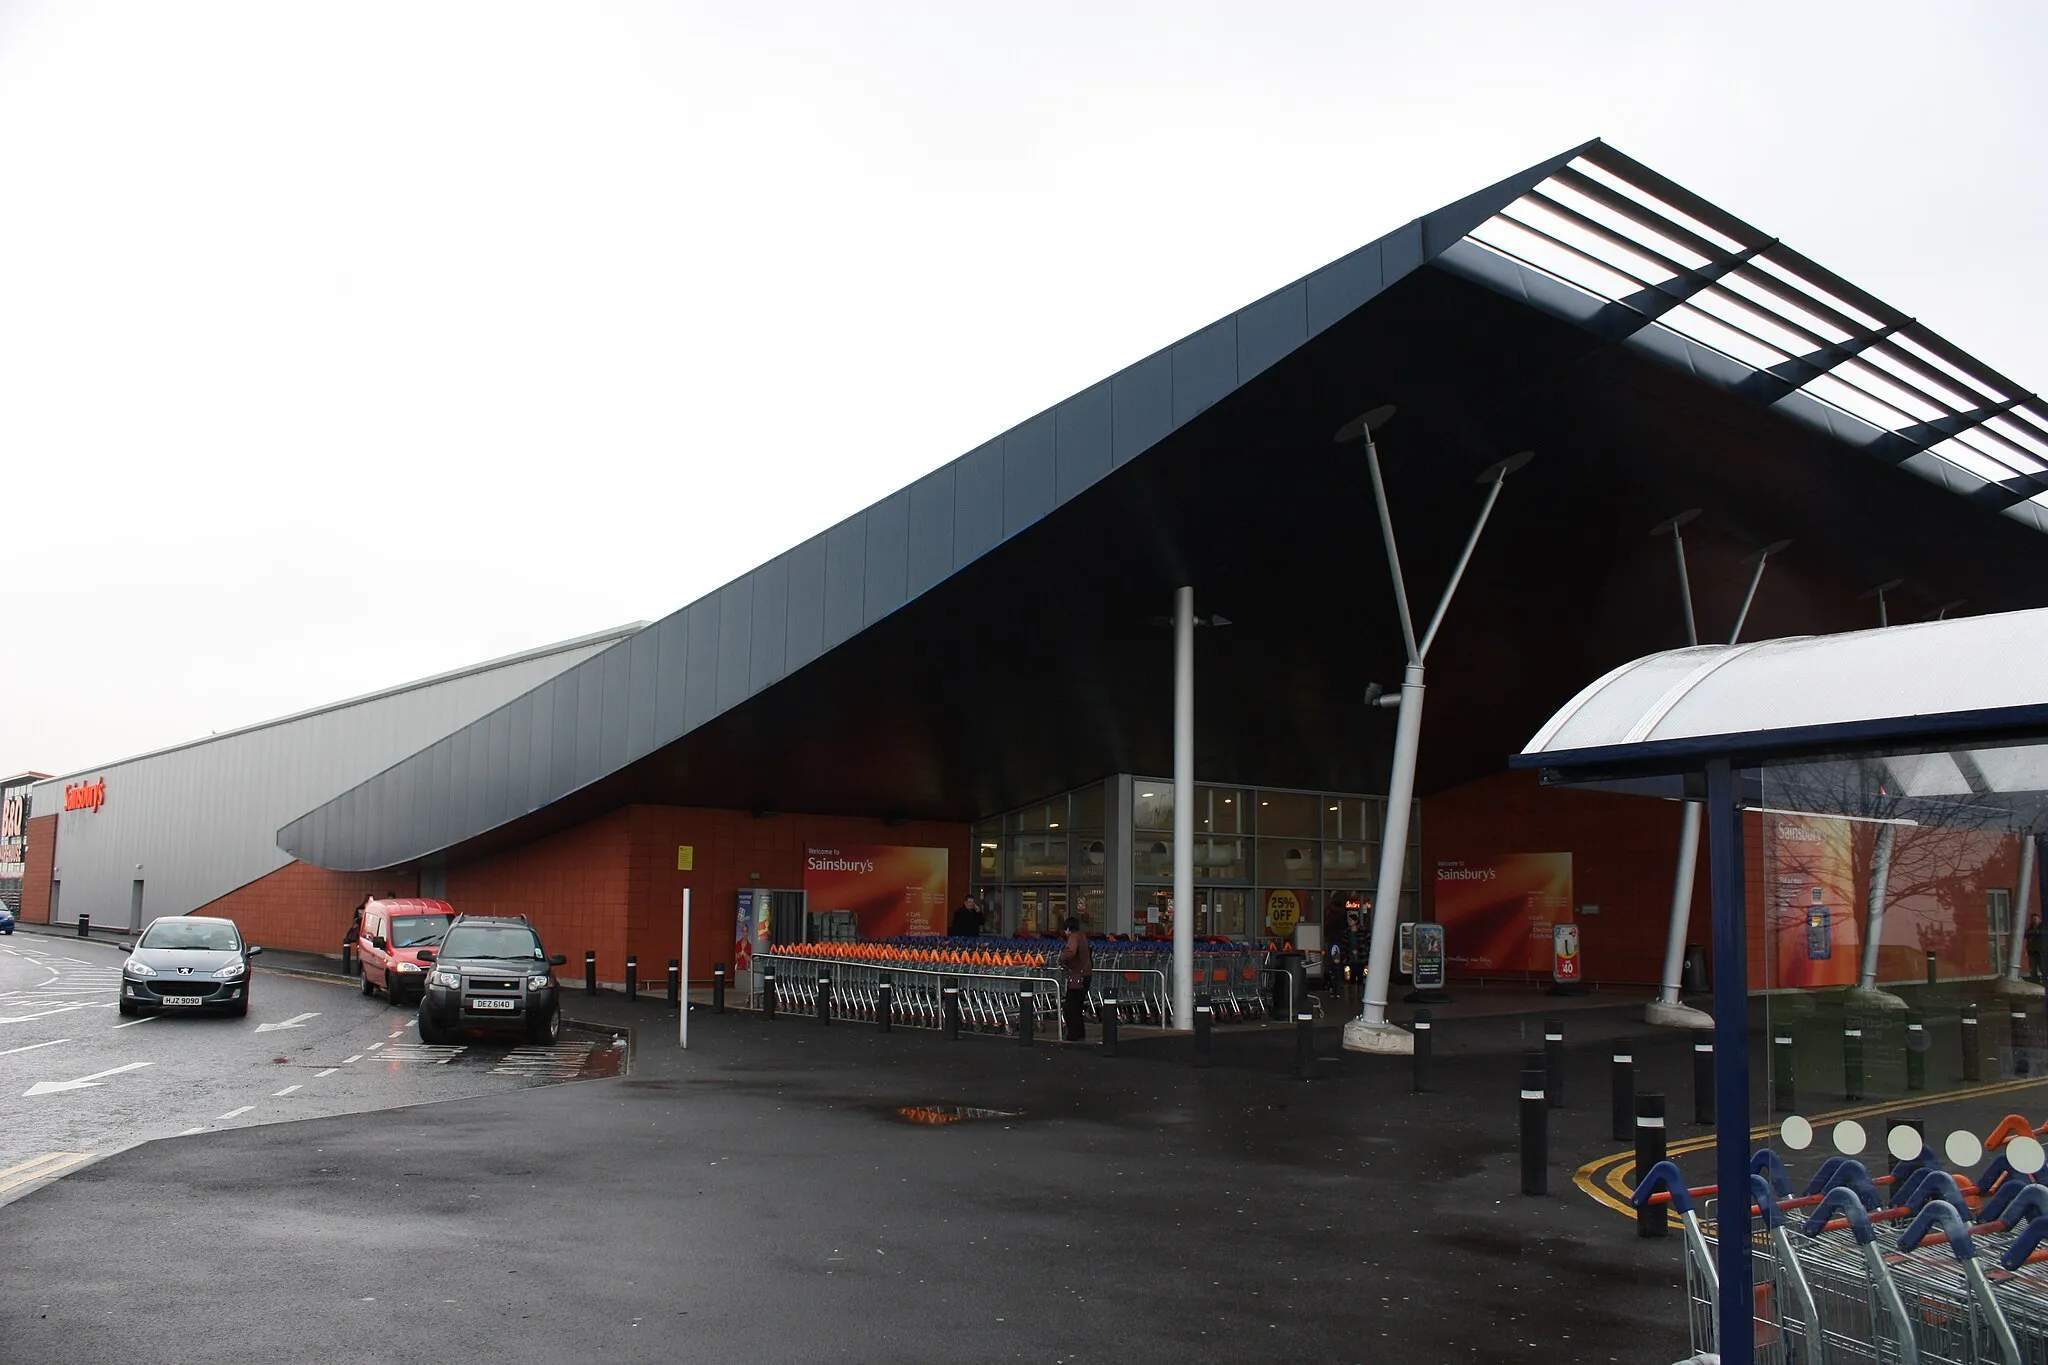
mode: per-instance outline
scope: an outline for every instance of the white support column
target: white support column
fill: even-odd
[[[1667,939],[1659,997],[1646,1008],[1646,1022],[1671,1027],[1708,1028],[1714,1024],[1711,1015],[1681,1003],[1683,956],[1696,877],[1703,808],[1700,802],[1684,802],[1679,850],[1668,920]]]
[[[1413,1050],[1413,1035],[1386,1020],[1393,956],[1400,913],[1400,901],[1425,691],[1423,665],[1410,663],[1404,670],[1377,885],[1372,911],[1372,928],[1363,1013],[1345,1026],[1344,1045],[1347,1049],[1404,1054]]]
[[[1880,827],[1873,847],[1863,944],[1857,986],[1851,993],[1866,1003],[1888,1009],[1905,1010],[1908,1006],[1902,997],[1878,988],[1875,981],[1887,907],[1889,877],[1899,826],[1886,824]]]
[[[2029,914],[2037,875],[2036,862],[2037,857],[2036,838],[2032,832],[2023,832],[2021,836],[2017,882],[2013,892],[2010,914],[2012,930],[2008,946],[2008,958],[2001,974],[1994,984],[1994,993],[2010,997],[2040,998],[2044,992],[2043,985],[2024,980]]]
[[[1175,640],[1174,704],[1173,987],[1173,1028],[1191,1028],[1193,1023],[1194,843],[1194,599],[1191,585],[1176,590],[1174,618]]]

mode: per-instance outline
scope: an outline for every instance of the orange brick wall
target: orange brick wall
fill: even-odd
[[[21,896],[20,917],[26,923],[49,923],[51,887],[58,817],[54,814],[30,819],[26,825],[25,872]]]
[[[597,951],[600,981],[621,983],[627,954],[636,955],[641,982],[660,989],[669,959],[680,955],[682,891],[689,887],[692,897],[691,977],[700,984],[710,981],[713,964],[730,960],[737,890],[747,888],[801,890],[806,847],[849,842],[948,848],[951,899],[967,889],[968,825],[919,822],[889,826],[877,820],[785,814],[763,819],[738,811],[641,805],[628,807],[516,849],[447,869],[447,897],[461,912],[523,914],[537,925],[548,951],[569,957],[563,976],[580,980],[584,951]],[[677,869],[679,846],[693,848],[692,870]]]
[[[250,942],[267,947],[324,954],[340,959],[340,944],[356,906],[367,896],[416,896],[418,881],[413,869],[367,873],[332,871],[296,861],[197,908],[192,914],[232,917]]]

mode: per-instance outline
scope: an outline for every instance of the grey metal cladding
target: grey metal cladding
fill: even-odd
[[[627,761],[628,708],[630,693],[630,657],[624,641],[599,655],[596,661],[602,677],[598,764],[600,774],[614,771]]]
[[[865,542],[862,625],[869,625],[899,608],[908,600],[907,577],[907,555],[909,494],[906,489],[895,492],[869,508],[866,513],[867,527]]]
[[[948,464],[912,484],[908,491],[908,522],[906,530],[906,577],[908,594],[913,598],[950,575],[954,567],[955,496],[956,464]]]
[[[864,594],[866,532],[867,521],[864,511],[831,528],[826,534],[826,551],[823,641],[827,649],[845,641],[861,629]]]
[[[628,678],[626,757],[628,761],[643,756],[655,747],[658,682],[659,638],[649,627],[617,646],[626,651]]]
[[[686,728],[693,729],[709,720],[717,712],[719,597],[712,595],[698,600],[687,609],[687,626],[685,715]]]
[[[451,779],[458,777],[462,780],[452,782],[440,792],[446,818],[453,827],[459,828],[470,823],[475,805],[480,805],[476,793],[481,784],[479,777],[484,748],[481,728],[473,725],[454,731],[450,737],[449,772]]]
[[[648,628],[633,642],[586,660],[536,689],[526,710],[505,713],[512,744],[527,754],[522,782],[517,763],[504,780],[532,810],[679,738],[816,659],[1025,529],[1131,460],[1411,272],[1579,153],[1577,147],[1360,248],[1065,400]],[[376,856],[387,863],[419,856],[483,832],[489,825],[444,829],[425,808],[448,805],[452,783],[478,781],[468,762],[454,770],[407,761],[371,784],[421,778],[421,801],[410,829],[395,842],[379,838]],[[292,853],[333,865],[347,808],[333,802],[287,827]]]
[[[817,658],[825,649],[824,636],[827,548],[826,537],[820,534],[804,542],[789,552],[785,672],[792,672]]]
[[[1237,316],[1237,373],[1240,381],[1249,380],[1304,343],[1308,335],[1305,283],[1297,282],[1243,309]]]
[[[719,602],[719,631],[717,639],[716,706],[721,712],[739,704],[749,695],[748,685],[754,573],[750,573],[725,585],[715,594]]]
[[[1064,503],[1110,472],[1112,465],[1112,384],[1105,379],[1060,404],[1054,411],[1055,504]]]
[[[1119,372],[1111,378],[1113,414],[1113,459],[1118,468],[1156,444],[1173,430],[1173,396],[1171,352],[1161,351]]]
[[[747,692],[751,695],[776,682],[784,675],[787,640],[789,555],[783,554],[757,568],[753,575],[752,623],[750,629],[750,655]]]
[[[489,829],[515,816],[511,799],[511,735],[509,710],[500,708],[483,719],[487,740],[487,752],[483,786],[484,791],[480,817]]]
[[[508,703],[502,713],[506,718],[506,772],[504,804],[508,820],[530,811],[532,749],[532,734],[538,727],[535,723],[535,693],[529,693]]]
[[[958,570],[995,547],[1003,538],[1004,441],[1000,437],[978,447],[956,460],[954,546],[954,567]]]
[[[686,733],[685,708],[687,649],[687,608],[671,614],[647,628],[642,634],[655,642],[656,656],[657,688],[653,695],[653,737],[650,744],[656,748],[666,737]]]
[[[1023,422],[1003,437],[1003,526],[1005,538],[1015,535],[1050,512],[1055,504],[1054,415],[1048,412]]]

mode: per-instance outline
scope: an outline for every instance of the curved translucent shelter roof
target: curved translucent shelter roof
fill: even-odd
[[[1708,756],[1729,756],[1748,762],[1830,753],[1928,749],[2048,734],[2048,608],[1815,637],[1796,637],[1743,645],[1686,648],[1647,656],[1618,667],[1582,691],[1538,732],[1514,763],[1564,775],[1641,774],[1693,770]],[[1945,755],[1929,753],[1900,784],[1935,796],[1944,782],[1960,791],[2037,790],[2040,776],[2032,762],[2015,767],[1989,757],[1969,776]]]

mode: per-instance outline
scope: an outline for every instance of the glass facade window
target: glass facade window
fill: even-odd
[[[1170,831],[1174,828],[1174,805],[1172,783],[1154,780],[1141,780],[1133,786],[1133,822],[1136,829]]]
[[[1261,886],[1317,886],[1320,875],[1319,842],[1312,838],[1262,838],[1258,841],[1258,861],[1257,880]]]
[[[1320,809],[1326,803],[1314,794],[1290,792],[1261,791],[1258,796],[1256,815],[1258,833],[1262,836],[1286,836],[1314,840],[1321,830]]]

